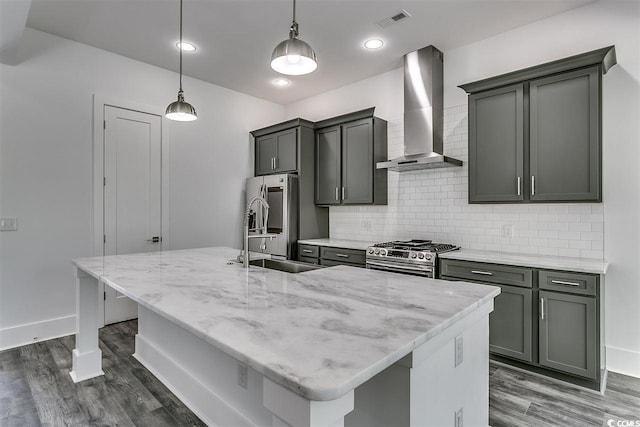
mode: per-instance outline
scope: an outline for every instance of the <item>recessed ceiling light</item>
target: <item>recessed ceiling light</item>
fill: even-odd
[[[368,49],[377,49],[381,48],[384,44],[383,40],[379,39],[370,39],[364,42],[364,46]]]
[[[184,41],[181,43],[179,42],[175,44],[178,49],[181,49],[186,52],[193,52],[197,49],[195,45],[189,42]]]
[[[287,80],[282,78],[276,78],[278,79],[274,79],[272,82],[274,85],[283,87],[288,85],[291,83]]]

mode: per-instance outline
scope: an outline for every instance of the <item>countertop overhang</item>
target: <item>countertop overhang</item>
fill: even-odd
[[[185,250],[77,259],[73,261],[76,267],[108,285],[278,383],[311,400],[333,400],[363,383],[455,323],[491,302],[501,292],[497,287],[459,282],[453,282],[344,266],[333,267],[295,274],[285,273],[253,266],[247,269],[233,261],[238,250],[229,248],[204,248]]]

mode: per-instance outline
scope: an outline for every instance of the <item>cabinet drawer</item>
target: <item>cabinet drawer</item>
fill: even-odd
[[[319,257],[319,246],[303,244],[298,244],[298,252],[299,256],[310,257]]]
[[[348,249],[328,247],[321,247],[321,257],[323,260],[331,260],[346,264],[355,264],[360,266],[364,266],[366,262],[365,257],[365,250],[360,250]]]
[[[335,261],[327,259],[323,259],[320,261],[320,265],[328,267],[344,265],[349,266],[363,268],[365,267],[365,264],[359,264],[348,262],[339,261]]]
[[[298,257],[298,261],[299,261],[312,264],[319,264],[319,258],[310,257],[299,255]]]
[[[596,296],[596,288],[598,281],[598,276],[594,275],[577,273],[546,270],[540,270],[539,275],[539,285],[540,289],[551,290],[575,294]]]
[[[531,288],[533,283],[533,269],[520,267],[493,264],[489,264],[467,261],[442,259],[440,262],[440,277],[446,279],[459,279],[478,282],[516,286]]]

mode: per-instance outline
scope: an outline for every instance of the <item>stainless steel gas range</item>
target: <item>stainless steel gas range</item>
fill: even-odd
[[[382,270],[417,275],[433,278],[438,278],[438,254],[459,249],[460,247],[450,244],[446,244],[434,243],[430,240],[411,240],[407,241],[397,241],[381,243],[368,247],[366,254],[366,267],[372,269]]]

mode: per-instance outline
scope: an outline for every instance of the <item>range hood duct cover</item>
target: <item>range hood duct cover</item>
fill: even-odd
[[[458,166],[462,166],[462,161],[443,155],[443,53],[431,45],[404,55],[404,156],[376,164],[378,169],[385,169],[401,171]]]

